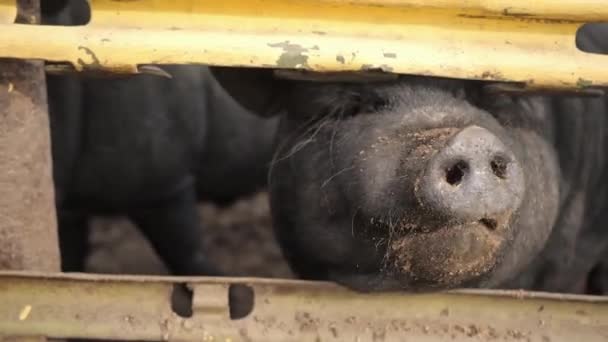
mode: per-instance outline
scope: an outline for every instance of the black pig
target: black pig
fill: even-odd
[[[483,82],[404,76],[397,81],[365,84],[296,82],[274,79],[271,70],[211,68],[220,82],[244,106],[264,116],[280,115],[277,151],[270,172],[271,209],[277,237],[293,269],[303,278],[331,280],[361,291],[390,290],[426,291],[462,287],[513,287],[539,290],[572,292],[600,258],[608,241],[605,223],[607,218],[606,158],[608,117],[606,97],[586,98],[547,96],[511,96],[489,92]],[[578,42],[580,46],[608,51],[607,39],[600,45],[599,36],[608,37],[608,28],[586,27]]]
[[[226,204],[238,197],[253,192],[265,185],[267,168],[272,156],[272,143],[277,123],[276,119],[262,119],[247,111],[231,98],[215,80],[205,66],[163,66],[173,78],[145,75],[115,78],[89,78],[72,75],[47,75],[47,82],[54,177],[63,271],[82,271],[87,250],[87,224],[91,215],[127,215],[138,226],[173,273],[183,275],[218,275],[218,270],[206,258],[202,247],[200,223],[197,201],[204,199]],[[43,24],[85,24],[90,14],[85,1],[67,1],[61,6],[43,1]]]

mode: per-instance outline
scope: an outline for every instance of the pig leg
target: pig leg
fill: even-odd
[[[593,269],[589,277],[586,291],[588,294],[604,296],[608,295],[608,265],[604,264],[600,264]]]
[[[156,251],[172,272],[177,275],[220,275],[215,266],[210,264],[203,250],[202,239],[202,230],[200,226],[200,218],[197,206],[197,201],[194,186],[186,186],[177,191],[174,195],[144,209],[139,209],[131,212],[129,216],[149,240]]]
[[[606,249],[603,254],[603,257],[599,261],[593,268],[588,276],[586,287],[586,293],[594,295],[608,295],[608,249]]]
[[[84,272],[86,259],[89,251],[88,238],[88,217],[84,214],[63,210],[57,210],[59,240],[61,256],[61,266],[63,272]]]

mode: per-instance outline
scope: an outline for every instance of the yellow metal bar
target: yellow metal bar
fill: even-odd
[[[333,2],[345,2],[359,4],[367,4],[377,6],[400,6],[418,8],[450,9],[466,15],[476,12],[481,15],[493,15],[519,17],[543,19],[555,19],[579,21],[604,21],[608,19],[608,7],[605,0],[514,0],[510,1],[498,0],[466,0],[462,1],[446,0],[325,0]]]
[[[150,0],[117,1],[109,0],[93,0],[92,20],[88,25],[77,27],[52,27],[6,24],[0,25],[0,57],[9,57],[71,62],[78,71],[87,68],[136,73],[138,64],[199,63],[213,65],[265,67],[322,71],[354,71],[376,69],[396,73],[473,79],[522,82],[539,87],[567,87],[608,86],[608,56],[583,53],[575,47],[575,34],[582,21],[608,20],[608,0],[576,1],[508,1],[386,0],[368,1],[324,0],[233,0],[213,1],[179,0],[170,1]],[[0,10],[6,10],[13,0],[0,0]]]
[[[16,0],[11,0],[13,1],[0,1],[0,24],[10,24],[14,22],[16,18],[17,10],[16,4]]]
[[[430,294],[379,293],[373,294],[358,294],[329,283],[241,278],[202,278],[47,274],[0,271],[0,336],[45,336],[55,338],[76,338],[145,341],[443,341],[580,341],[591,342],[608,340],[608,297],[558,295],[512,291],[464,290]],[[193,290],[192,317],[180,317],[171,308],[171,293],[174,285],[186,283]],[[244,305],[240,310],[246,316],[230,317],[230,312],[240,304],[230,300],[228,294],[230,285],[249,286],[253,294],[253,307],[249,314]]]

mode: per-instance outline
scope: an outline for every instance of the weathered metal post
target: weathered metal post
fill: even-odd
[[[0,269],[48,271],[60,271],[60,263],[53,190],[49,122],[47,108],[45,76],[42,62],[38,61],[2,59],[0,63]],[[18,8],[17,21],[23,23],[39,23],[39,0],[17,0]]]

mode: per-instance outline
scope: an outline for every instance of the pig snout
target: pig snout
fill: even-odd
[[[441,215],[460,221],[478,220],[489,228],[495,229],[501,218],[507,216],[519,207],[524,195],[524,178],[521,166],[507,146],[494,134],[487,129],[477,126],[467,126],[448,140],[445,146],[436,153],[429,161],[421,179],[421,183],[417,196],[423,205],[432,207],[433,211]]]
[[[394,278],[408,288],[447,288],[462,285],[480,280],[494,269],[513,231],[511,223],[515,213],[519,210],[525,194],[524,171],[511,149],[498,135],[489,129],[474,125],[460,128],[422,132],[417,135],[434,136],[433,143],[419,141],[413,148],[418,151],[421,146],[428,146],[432,152],[426,153],[419,159],[408,159],[407,165],[410,171],[404,171],[412,177],[404,179],[403,189],[413,188],[414,201],[409,201],[408,214],[403,216],[402,221],[390,230],[384,266]],[[408,190],[401,195],[411,196]],[[419,169],[414,161],[421,165]]]

